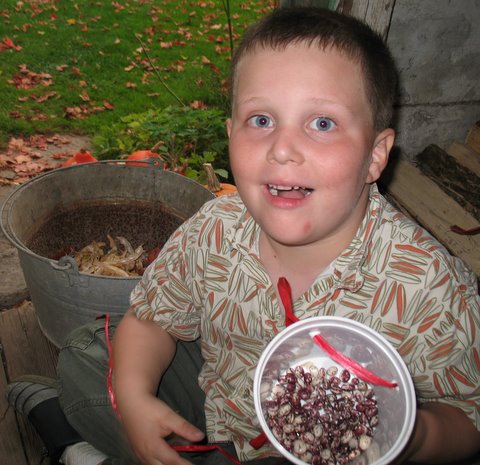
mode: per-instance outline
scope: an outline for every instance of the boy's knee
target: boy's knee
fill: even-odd
[[[72,362],[85,360],[87,361],[92,359],[96,361],[108,360],[108,353],[106,337],[107,336],[106,327],[107,322],[105,318],[99,318],[92,322],[74,329],[67,337],[59,354],[59,366],[63,364],[68,365]],[[120,318],[111,318],[109,322],[109,331],[108,335],[110,339],[112,338],[116,327]]]
[[[58,365],[59,376],[65,370],[70,370],[75,369],[79,365],[91,363],[90,358],[98,359],[101,355],[103,351],[103,347],[97,347],[99,343],[103,346],[100,336],[105,335],[105,331],[97,319],[94,323],[85,325],[75,329],[68,336],[59,354]]]
[[[65,409],[82,401],[88,403],[88,399],[97,399],[107,396],[106,387],[106,378],[109,362],[109,357],[106,342],[105,320],[103,318],[73,330],[67,338],[59,354],[57,369],[58,387],[61,404]],[[110,324],[109,336],[112,337],[115,328]]]

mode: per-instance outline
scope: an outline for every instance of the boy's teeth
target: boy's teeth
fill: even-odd
[[[301,191],[303,192],[305,196],[307,196],[311,193],[312,189],[306,187],[300,186],[294,186],[274,185],[268,185],[269,191],[271,195],[277,196],[282,192]]]

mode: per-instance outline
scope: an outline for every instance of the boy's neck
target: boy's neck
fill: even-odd
[[[329,266],[345,248],[342,246],[337,250],[329,245],[324,247],[319,246],[318,244],[292,247],[276,243],[269,238],[262,232],[260,236],[260,258],[267,271],[273,284],[276,286],[279,278],[284,277],[288,280],[292,291],[292,299],[295,301],[309,289],[319,274]]]
[[[301,296],[310,288],[318,276],[346,249],[353,239],[368,209],[369,189],[364,189],[361,201],[362,206],[344,229],[331,236],[310,244],[294,246],[285,245],[276,241],[262,230],[259,239],[259,252],[260,258],[272,282],[276,288],[280,276],[286,278],[291,286],[293,302]]]

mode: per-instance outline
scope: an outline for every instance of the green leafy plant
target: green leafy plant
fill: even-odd
[[[195,109],[190,107],[176,106],[169,106],[160,110],[150,110],[144,113],[132,114],[121,118],[120,122],[109,127],[104,127],[94,139],[95,151],[99,159],[121,159],[138,150],[149,149],[159,154],[165,162],[169,170],[176,171],[203,183],[205,175],[203,169],[203,163],[212,163],[216,169],[216,173],[221,177],[228,178],[228,140],[225,127],[226,114],[221,110],[216,108]]]

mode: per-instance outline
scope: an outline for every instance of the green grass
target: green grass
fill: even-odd
[[[221,91],[228,74],[230,48],[224,0],[207,1],[179,0],[118,0],[114,1],[60,0],[27,1],[3,0],[0,8],[0,143],[4,143],[9,136],[22,134],[66,132],[94,135],[100,127],[115,124],[122,116],[179,103],[176,97],[186,104],[196,101],[225,108],[226,96]],[[235,42],[249,24],[273,8],[273,0],[258,0],[246,1],[230,0],[230,6]],[[31,85],[26,89],[19,89],[11,82],[18,78],[22,64],[37,79],[42,72],[50,75],[47,87],[41,84]],[[10,39],[22,50],[2,49],[1,42]],[[75,110],[84,112],[80,117],[67,115]],[[152,69],[152,62],[160,75]],[[205,63],[204,56],[212,63]]]

